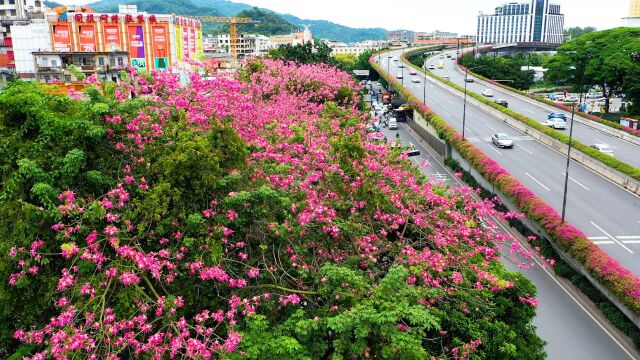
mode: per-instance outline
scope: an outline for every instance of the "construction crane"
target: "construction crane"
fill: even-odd
[[[207,16],[190,16],[188,17],[196,19],[204,23],[228,23],[230,28],[230,50],[234,63],[237,63],[238,57],[238,35],[237,24],[252,24],[259,27],[260,21],[255,21],[250,18],[238,17],[229,17]]]

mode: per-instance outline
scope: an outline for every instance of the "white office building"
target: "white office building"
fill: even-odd
[[[560,5],[552,3],[548,0],[532,0],[525,2],[513,2],[497,6],[493,14],[487,14],[479,13],[477,25],[477,43],[484,44],[533,43],[562,44],[564,40],[563,32],[564,22],[564,16],[561,12]]]

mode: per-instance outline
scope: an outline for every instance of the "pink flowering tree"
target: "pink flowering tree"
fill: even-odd
[[[455,190],[429,183],[399,150],[369,141],[364,127],[370,119],[359,108],[359,91],[349,75],[329,66],[262,60],[248,63],[238,76],[209,78],[192,71],[188,87],[180,85],[180,76],[164,72],[141,78],[131,71],[127,82],[89,88],[83,101],[43,94],[35,85],[18,83],[0,96],[3,118],[2,137],[12,136],[19,148],[3,164],[2,212],[15,220],[1,222],[5,237],[2,294],[3,351],[39,359],[117,359],[134,358],[237,359],[326,358],[543,359],[543,345],[530,321],[535,314],[535,287],[521,275],[506,271],[499,262],[498,243],[508,240],[482,226],[482,221],[497,215],[491,202],[475,200],[470,189]],[[49,140],[53,130],[58,132],[60,147]]]

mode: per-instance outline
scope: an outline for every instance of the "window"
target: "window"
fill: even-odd
[[[111,58],[113,57],[109,58],[109,65],[111,66],[115,66],[115,58]]]
[[[118,65],[120,66],[124,66],[124,61],[122,57],[118,57],[117,60],[118,58]]]
[[[52,67],[56,67],[58,66],[57,61],[58,60],[52,59],[51,61],[51,65]]]
[[[10,10],[10,15],[12,16],[16,16],[16,10]]]
[[[9,0],[9,4],[11,5],[15,4],[15,0]]]
[[[103,66],[105,65],[105,61],[104,57],[100,57],[99,56],[98,61],[99,66]]]

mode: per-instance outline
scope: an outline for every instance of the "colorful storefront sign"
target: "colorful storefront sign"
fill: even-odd
[[[145,53],[144,34],[144,30],[143,26],[134,25],[136,26],[128,26],[128,36],[129,50],[131,65],[139,70],[146,70],[147,67]]]
[[[122,49],[120,31],[118,25],[106,25],[103,27],[104,49],[106,51],[114,51]]]
[[[189,29],[183,26],[182,31],[182,35],[183,51],[183,55],[185,59],[191,58],[189,50]]]
[[[71,52],[71,36],[70,29],[69,25],[53,25],[53,48],[55,52]]]
[[[176,26],[175,29],[176,50],[176,54],[177,62],[179,62],[183,61],[184,56],[183,52],[182,39],[182,34],[180,26]]]
[[[169,54],[167,32],[167,27],[163,25],[159,25],[155,26],[152,26],[153,55],[154,64],[154,68],[158,70],[168,70],[169,64]]]
[[[96,33],[94,25],[80,25],[79,28],[79,44],[81,52],[92,52],[96,51]]]
[[[198,57],[196,53],[196,33],[195,28],[190,28],[189,35],[189,47],[190,57],[193,59],[198,59]]]

